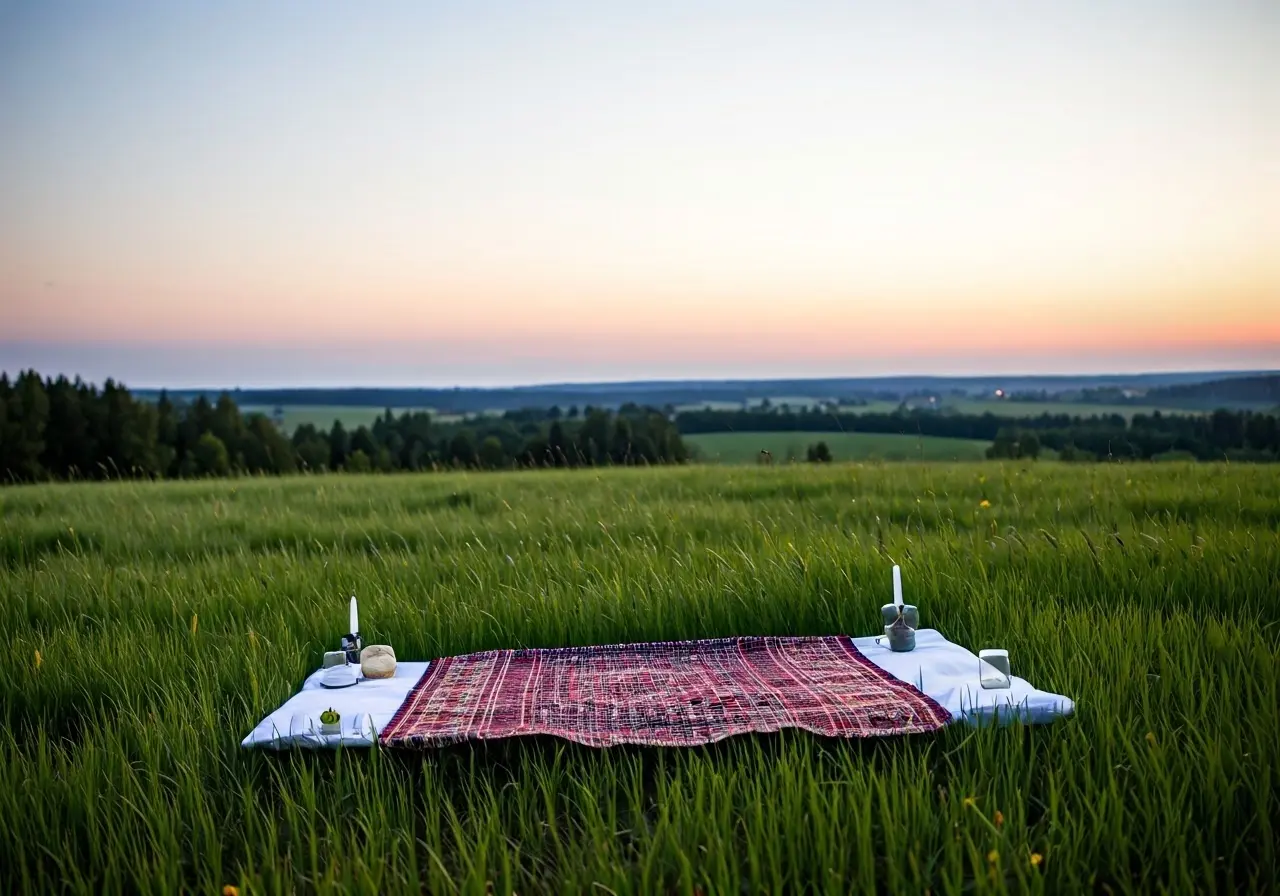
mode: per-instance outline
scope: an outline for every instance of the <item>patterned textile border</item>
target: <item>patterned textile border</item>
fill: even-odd
[[[737,734],[795,727],[828,736],[852,738],[931,732],[946,726],[951,715],[933,699],[867,660],[846,637],[746,637],[694,641],[564,648],[490,651],[433,661],[379,738],[389,746],[433,747],[461,741],[548,734],[594,747],[626,743],[661,746],[689,746],[714,742]]]

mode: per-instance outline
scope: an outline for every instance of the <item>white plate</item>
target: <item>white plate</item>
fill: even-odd
[[[353,669],[348,665],[332,667],[323,674],[320,684],[327,688],[343,688],[357,684],[357,678]]]

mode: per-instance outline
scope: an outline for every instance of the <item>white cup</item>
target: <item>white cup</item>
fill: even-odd
[[[981,687],[985,689],[1006,689],[1011,687],[1011,669],[1008,652],[1004,649],[984,649],[979,652],[979,675]]]

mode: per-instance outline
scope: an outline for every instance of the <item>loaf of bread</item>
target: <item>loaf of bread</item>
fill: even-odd
[[[396,660],[394,651],[389,645],[371,645],[363,648],[360,654],[362,676],[369,679],[381,679],[393,677],[395,672]]]

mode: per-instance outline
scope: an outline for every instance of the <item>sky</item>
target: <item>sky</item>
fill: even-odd
[[[295,3],[0,0],[0,368],[118,378],[133,386],[484,385],[647,378],[1102,372],[1280,368],[1280,4],[1272,0],[1121,0],[781,2]]]

